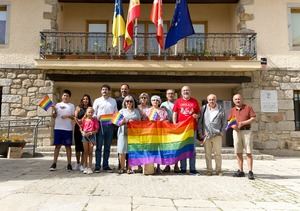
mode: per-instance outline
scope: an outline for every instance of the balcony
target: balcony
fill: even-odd
[[[70,32],[41,32],[40,55],[41,59],[72,59],[76,60],[89,59],[110,59],[139,60],[186,60],[197,61],[242,60],[250,61],[251,60],[256,60],[256,33],[200,33],[192,35],[181,41],[175,46],[169,49],[159,51],[155,33],[139,33],[135,38],[131,49],[127,52],[119,51],[118,47],[112,49],[112,34],[108,33],[92,33]],[[124,41],[121,38],[121,43]]]

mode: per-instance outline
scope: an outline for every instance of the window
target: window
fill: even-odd
[[[7,6],[0,5],[0,44],[6,44],[7,42]]]
[[[195,33],[195,34],[190,36],[186,38],[186,47],[187,52],[193,54],[197,54],[205,51],[205,37],[204,35],[207,31],[207,22],[200,22],[198,23],[194,23],[193,26]]]
[[[293,50],[294,49],[300,50],[300,6],[299,4],[295,5],[291,4],[289,8],[289,28],[290,46]]]
[[[300,90],[296,90],[298,91],[294,91],[294,106],[295,122],[295,129],[298,131],[300,131]]]
[[[157,54],[158,52],[158,44],[156,38],[156,29],[155,25],[151,22],[141,22],[139,23],[138,24],[138,29],[137,50],[138,54],[144,54],[148,53],[153,54]],[[164,32],[165,34],[168,30],[167,24],[165,22],[163,25]]]
[[[88,52],[93,53],[106,53],[107,51],[107,23],[104,23],[100,21],[88,21],[87,28],[87,32],[90,33],[88,37],[88,43],[87,48]]]

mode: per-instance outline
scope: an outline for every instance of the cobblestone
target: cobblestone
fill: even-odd
[[[105,173],[85,175],[77,171],[69,172],[65,171],[66,163],[65,158],[60,158],[57,171],[49,173],[48,168],[51,164],[51,158],[26,158],[10,160],[1,158],[0,163],[0,205],[2,211],[11,210],[78,210],[82,211],[95,210],[128,210],[132,211],[145,210],[172,210],[176,211],[198,210],[213,211],[240,210],[264,210],[300,210],[300,158],[277,158],[273,160],[255,161],[254,166],[255,180],[251,181],[246,178],[235,178],[231,176],[236,167],[236,160],[223,160],[224,176],[203,176],[205,172],[205,165],[204,160],[197,160],[197,169],[200,170],[200,175],[176,175],[172,174],[153,176],[146,176],[139,174],[129,175],[125,174],[119,175],[115,169],[113,173]],[[116,167],[116,159],[112,161],[112,167]]]

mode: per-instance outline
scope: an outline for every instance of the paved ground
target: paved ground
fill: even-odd
[[[129,175],[125,174],[121,175],[114,173],[104,173],[87,175],[74,171],[69,173],[65,169],[65,158],[60,158],[57,172],[48,172],[51,162],[50,158],[23,158],[14,160],[0,159],[0,211],[49,210],[79,211],[93,210],[144,210],[202,210],[206,211],[215,210],[273,210],[300,210],[300,158],[277,158],[273,161],[255,161],[255,168],[256,180],[250,181],[246,178],[233,178],[231,175],[236,166],[235,160],[226,160],[222,163],[226,174],[222,176],[165,175],[159,176],[144,176],[140,174]],[[198,160],[197,167],[204,174],[204,160]]]

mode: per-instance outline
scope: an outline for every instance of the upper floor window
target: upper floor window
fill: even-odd
[[[205,47],[205,35],[203,34],[207,33],[207,23],[206,21],[202,21],[204,22],[193,23],[193,27],[195,32],[195,34],[190,36],[186,38],[186,48],[187,52],[193,54],[197,54],[204,51]]]
[[[7,6],[1,5],[0,6],[0,44],[6,44],[7,36],[6,38],[7,34]]]
[[[87,45],[88,49],[87,48],[88,52],[93,53],[105,53],[107,50],[107,22],[103,21],[88,21],[87,26],[87,32],[91,34],[88,35],[88,41]]]
[[[291,5],[289,8],[289,30],[290,42],[290,46],[293,50],[294,49],[300,50],[300,5]]]

